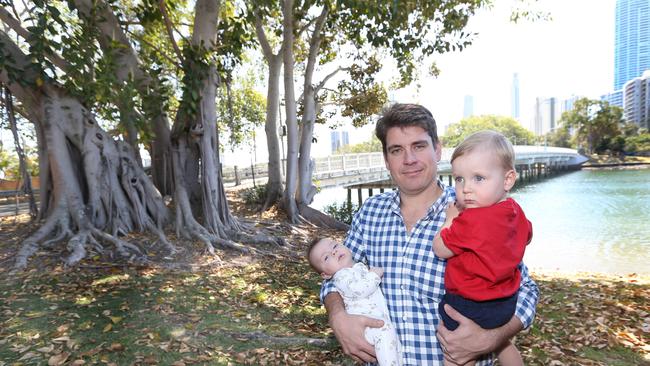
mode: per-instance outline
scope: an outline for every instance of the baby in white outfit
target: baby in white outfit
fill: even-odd
[[[311,266],[326,280],[332,279],[337,290],[344,300],[346,311],[350,314],[362,315],[384,321],[384,325],[380,328],[366,328],[365,337],[368,342],[374,345],[377,360],[380,366],[398,366],[402,364],[401,347],[397,333],[390,320],[387,305],[379,286],[384,271],[380,268],[369,268],[362,263],[354,263],[350,250],[346,247],[329,238],[323,238],[312,241],[307,253],[308,260]]]

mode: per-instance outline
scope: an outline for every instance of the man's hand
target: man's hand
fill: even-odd
[[[369,271],[374,273],[378,275],[378,277],[382,278],[384,273],[384,272],[383,268],[379,267],[372,267],[368,269],[370,270]]]
[[[500,344],[501,340],[500,336],[494,333],[500,328],[488,330],[482,328],[470,319],[465,317],[450,306],[446,304],[444,309],[451,318],[459,322],[459,326],[453,331],[448,330],[442,322],[437,329],[437,335],[443,350],[445,359],[459,365],[463,365],[469,361],[473,360],[484,354],[491,352]]]
[[[378,328],[383,326],[383,321],[359,315],[351,315],[344,311],[339,311],[333,314],[330,314],[329,321],[331,327],[344,353],[358,362],[376,362],[376,356],[374,346],[367,342],[364,335],[366,327]]]

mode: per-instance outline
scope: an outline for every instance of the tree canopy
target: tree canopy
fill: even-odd
[[[535,143],[535,137],[533,133],[526,129],[517,121],[509,117],[493,115],[484,115],[482,116],[473,116],[463,119],[456,123],[450,124],[442,138],[444,147],[455,147],[468,136],[476,132],[487,129],[496,131],[501,133],[510,140],[513,145],[527,145]]]
[[[560,125],[573,131],[573,138],[578,148],[583,148],[588,154],[603,152],[609,148],[609,145],[615,137],[621,135],[620,127],[623,125],[623,112],[621,108],[610,105],[607,101],[593,100],[586,98],[581,98],[575,102],[572,110],[564,113],[561,118]]]

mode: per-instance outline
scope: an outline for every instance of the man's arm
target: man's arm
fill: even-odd
[[[383,321],[359,315],[351,315],[346,312],[342,298],[337,292],[332,292],[324,297],[324,304],[329,316],[329,323],[344,353],[352,358],[356,361],[371,362],[376,362],[375,347],[366,341],[364,334],[366,327],[379,327],[383,326]]]

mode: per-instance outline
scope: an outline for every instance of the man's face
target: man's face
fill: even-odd
[[[513,170],[505,170],[495,153],[480,147],[456,158],[452,164],[452,174],[454,178],[457,201],[461,208],[471,208],[488,207],[506,198],[508,190],[512,188],[516,175]]]
[[[416,195],[423,192],[427,189],[435,186],[437,178],[437,164],[441,155],[441,147],[439,143],[434,145],[431,138],[423,128],[416,126],[396,127],[388,129],[386,137],[386,153],[385,158],[386,166],[399,189],[401,194]]]
[[[321,272],[321,276],[326,279],[330,278],[340,269],[353,267],[354,263],[351,251],[343,245],[329,238],[324,238],[311,250],[310,256],[310,260],[314,265]]]

